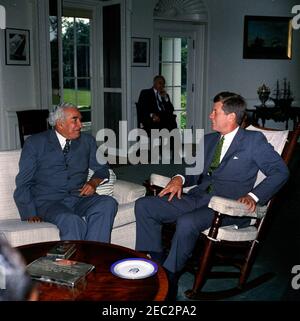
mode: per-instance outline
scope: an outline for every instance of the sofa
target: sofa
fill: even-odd
[[[29,223],[25,221],[21,221],[18,211],[13,198],[13,193],[15,189],[15,178],[18,172],[18,166],[21,150],[14,150],[12,151],[0,151],[0,238],[5,238],[13,247],[34,243],[59,240],[59,232],[56,226],[50,223],[43,222],[39,223]],[[134,204],[135,200],[145,195],[146,190],[143,186],[129,182],[116,179],[114,174],[111,170],[111,178],[109,182],[104,184],[102,188],[97,189],[97,193],[112,195],[118,201],[119,205],[118,211],[114,223],[111,238],[111,243],[134,249],[135,245],[136,225],[134,211]]]

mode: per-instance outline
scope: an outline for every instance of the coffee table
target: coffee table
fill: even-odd
[[[39,296],[39,300],[44,301],[60,301],[64,300],[69,301],[79,300],[88,301],[165,301],[168,289],[168,282],[166,274],[160,265],[158,271],[155,275],[144,279],[131,280],[119,278],[110,272],[110,268],[113,263],[119,260],[127,258],[148,258],[143,254],[138,252],[121,246],[97,242],[87,241],[72,241],[76,246],[76,251],[69,259],[94,264],[96,268],[86,276],[85,280],[73,288],[55,284],[37,281]],[[40,257],[45,255],[49,249],[59,242],[48,242],[26,245],[18,247],[27,264]]]

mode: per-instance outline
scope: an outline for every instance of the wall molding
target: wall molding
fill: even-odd
[[[154,8],[153,15],[155,19],[161,19],[182,21],[203,22],[207,22],[208,18],[208,13],[205,5],[202,0],[161,0],[156,3]]]

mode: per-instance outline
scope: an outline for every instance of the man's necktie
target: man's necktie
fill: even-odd
[[[219,166],[220,162],[221,153],[224,141],[224,136],[222,136],[217,145],[215,151],[213,158],[213,159],[208,170],[208,174],[211,175],[214,170]],[[213,188],[211,184],[207,187],[206,191],[209,193],[211,192]]]
[[[66,156],[70,149],[70,139],[66,139],[66,141],[65,145],[63,149],[63,153],[65,157]]]
[[[159,94],[157,91],[156,96],[158,107],[160,111],[164,111],[164,106],[162,101],[160,97],[159,98]]]

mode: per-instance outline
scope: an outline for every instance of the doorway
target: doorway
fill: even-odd
[[[162,74],[166,80],[166,88],[174,107],[177,118],[178,128],[183,129],[203,128],[203,122],[205,110],[203,103],[205,101],[204,92],[205,66],[204,68],[205,46],[205,26],[189,23],[176,23],[169,21],[155,21],[154,57],[155,71],[156,74]]]

